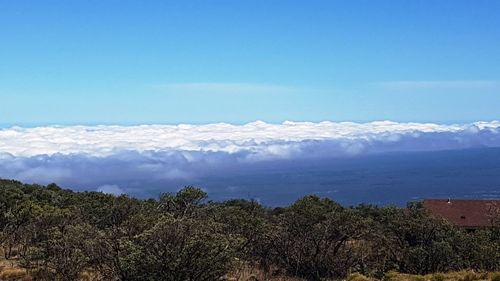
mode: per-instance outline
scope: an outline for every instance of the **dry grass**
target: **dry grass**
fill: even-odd
[[[33,279],[29,276],[29,275],[26,270],[18,267],[17,262],[15,259],[6,260],[4,259],[0,259],[0,280],[13,281],[28,281]],[[3,251],[0,251],[0,255],[4,256],[3,255]]]
[[[492,273],[490,276],[491,281],[500,281],[500,273]]]
[[[99,275],[94,272],[87,271],[80,273],[80,277],[79,281],[88,281],[101,280],[103,279],[99,277]]]
[[[359,273],[350,274],[344,281],[500,281],[500,272],[483,273],[479,273],[471,271],[461,271],[457,272],[438,273],[423,275],[418,275],[406,274],[395,272],[388,272],[383,279],[378,279],[365,276]],[[228,276],[226,280],[231,281],[303,281],[304,279],[282,276],[267,276],[260,270],[246,266],[236,270]]]
[[[243,265],[238,267],[232,272],[227,276],[225,280],[230,281],[304,281],[304,279],[289,277],[277,274],[266,274],[261,270],[257,268],[246,265]]]
[[[500,281],[500,272],[494,273],[479,273],[471,271],[462,271],[458,272],[438,273],[433,274],[421,275],[406,274],[395,272],[390,272],[382,279],[378,279],[365,276],[359,273],[350,274],[344,281]],[[277,276],[267,277],[259,270],[246,267],[246,268],[238,270],[232,274],[225,280],[236,281],[257,281],[255,280],[264,281],[301,281],[304,279],[301,279],[283,276]]]
[[[469,271],[460,271],[458,272],[439,273],[424,275],[415,275],[392,272],[387,273],[383,279],[377,279],[365,276],[358,273],[354,273],[348,276],[344,281],[500,281],[500,272],[480,273]],[[275,273],[271,276],[267,275],[260,269],[246,265],[241,265],[225,278],[228,281],[305,281],[304,279],[289,277]],[[31,281],[32,279],[26,270],[17,267],[15,261],[10,261],[0,260],[0,281]],[[97,280],[97,275],[92,272],[83,272],[79,281],[88,281]]]
[[[489,281],[491,280],[496,281],[500,281],[500,273],[479,273],[471,271],[458,271],[460,272],[437,273],[425,275],[416,275],[404,274],[393,272],[387,273],[383,281]]]
[[[0,280],[17,281],[28,281],[32,280],[28,273],[24,269],[16,268],[3,268],[0,273]]]
[[[500,281],[500,272],[483,273],[479,273],[471,271],[461,271],[457,272],[438,273],[423,275],[418,275],[406,274],[395,272],[388,272],[383,279],[378,279],[365,276],[359,273],[350,274],[344,281]],[[260,270],[248,266],[244,266],[236,270],[225,280],[236,281],[257,281],[255,280],[264,281],[303,281],[304,279],[282,276],[267,276]]]
[[[370,278],[363,275],[359,273],[353,273],[348,276],[346,280],[349,281],[376,281],[377,279]]]

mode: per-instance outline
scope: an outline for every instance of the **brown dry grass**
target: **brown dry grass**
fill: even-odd
[[[368,277],[358,273],[351,274],[345,279],[342,281],[500,281],[500,272],[481,273],[470,271],[461,271],[457,272],[438,273],[423,275],[418,275],[406,274],[395,272],[388,272],[383,279],[379,279]],[[283,281],[303,281],[304,279],[282,276],[268,276],[266,277],[264,273],[258,269],[247,266],[243,266],[235,271],[228,276],[226,280],[235,281]]]
[[[13,281],[28,281],[32,280],[28,273],[24,269],[16,268],[2,268],[0,272],[0,280]]]
[[[386,274],[382,281],[500,281],[500,272],[480,273],[472,271],[460,271],[458,272],[438,273],[423,275],[416,275],[406,274],[395,272],[390,272]],[[367,281],[378,280],[376,279],[363,279],[361,278],[368,278],[359,274],[355,277],[359,279],[346,279],[352,281]]]
[[[4,259],[0,259],[0,280],[13,281],[28,281],[33,279],[29,276],[29,275],[26,270],[18,267],[17,262],[15,259],[6,260]],[[3,251],[0,251],[0,255],[3,256]]]
[[[257,268],[246,265],[241,265],[231,272],[226,278],[227,281],[285,281],[304,281],[304,279],[297,278],[280,275],[275,275],[271,276],[265,274],[265,272]]]
[[[439,273],[424,275],[413,275],[394,272],[387,273],[383,279],[377,279],[368,277],[358,273],[354,273],[348,276],[344,281],[500,281],[500,272],[481,273],[470,271],[460,271],[458,272]],[[226,277],[226,281],[306,281],[303,279],[279,275],[267,276],[263,271],[255,267],[248,266],[243,264],[237,268]],[[0,281],[31,281],[32,279],[25,269],[19,268],[14,260],[0,260]],[[88,281],[97,280],[97,274],[90,272],[83,272],[79,281]]]

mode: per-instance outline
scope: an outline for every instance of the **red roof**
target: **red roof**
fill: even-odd
[[[431,214],[442,217],[455,225],[463,227],[485,227],[492,226],[493,222],[493,219],[499,219],[500,213],[500,200],[470,200],[426,199],[423,202],[423,206],[431,212]]]

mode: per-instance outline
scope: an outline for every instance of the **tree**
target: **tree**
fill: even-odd
[[[91,226],[87,224],[77,224],[75,225],[68,225],[63,228],[57,227],[50,228],[45,234],[45,239],[39,241],[30,247],[28,254],[24,257],[23,264],[31,270],[35,278],[50,279],[55,280],[68,281],[77,280],[84,269],[89,266],[89,257],[87,254],[89,244],[95,234],[95,229]]]
[[[279,219],[279,228],[276,232],[274,243],[276,254],[275,260],[277,264],[285,269],[290,274],[312,280],[319,280],[326,278],[344,277],[357,262],[359,242],[366,232],[364,227],[365,221],[353,210],[344,208],[328,199],[321,199],[315,196],[306,196],[282,212]]]
[[[200,205],[207,197],[207,193],[200,189],[192,186],[187,186],[182,189],[175,194],[169,193],[165,193],[160,196],[159,208],[165,212],[172,214],[176,217],[183,217],[195,215],[196,211]]]
[[[122,265],[125,267],[115,271],[122,271],[126,269],[127,273],[120,276],[120,280],[149,280],[153,281],[158,280],[170,281],[183,280],[189,281],[218,280],[227,273],[231,266],[235,255],[234,250],[238,239],[224,235],[218,223],[207,221],[202,222],[189,218],[176,218],[172,216],[163,216],[155,226],[138,236],[136,240],[129,240],[122,245],[127,248],[122,254]]]

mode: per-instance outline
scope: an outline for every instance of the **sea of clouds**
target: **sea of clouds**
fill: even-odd
[[[250,165],[272,160],[298,160],[303,159],[357,157],[378,153],[452,150],[483,147],[500,147],[500,121],[482,122],[462,124],[404,123],[385,121],[365,123],[341,122],[285,122],[281,124],[272,124],[259,121],[241,125],[221,123],[201,125],[177,125],[99,126],[50,126],[29,128],[13,127],[0,129],[0,177],[17,179],[22,181],[45,183],[55,182],[118,194],[132,190],[131,184],[124,190],[119,184],[125,182],[139,186],[150,181],[175,181],[184,182],[207,175],[216,175],[236,165]]]

